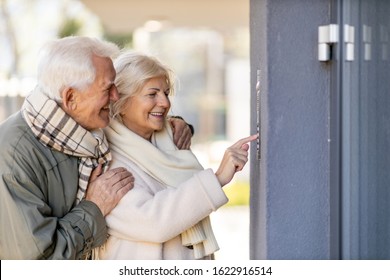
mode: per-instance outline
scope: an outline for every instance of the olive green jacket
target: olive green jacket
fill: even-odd
[[[78,158],[70,156],[48,148],[38,141],[19,112],[13,115],[0,125],[0,259],[78,259],[95,247],[100,245],[105,241],[107,234],[106,224],[101,212],[95,204],[89,201],[83,201],[75,207],[74,205],[78,184]]]

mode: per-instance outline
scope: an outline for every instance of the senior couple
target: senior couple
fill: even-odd
[[[212,259],[214,252],[219,250],[208,215],[228,201],[222,187],[231,181],[235,173],[243,169],[248,159],[249,142],[256,139],[257,135],[243,138],[227,149],[216,172],[202,167],[190,149],[191,139],[191,129],[181,118],[169,118],[170,101],[169,97],[174,91],[175,74],[154,57],[128,51],[123,53],[112,43],[88,37],[68,37],[50,42],[41,49],[38,66],[37,86],[26,98],[20,111],[11,116],[0,125],[0,259],[189,259]]]

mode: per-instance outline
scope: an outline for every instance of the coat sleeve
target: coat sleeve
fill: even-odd
[[[175,188],[167,188],[154,194],[148,191],[148,188],[138,184],[136,178],[134,189],[127,193],[112,212],[106,218],[107,224],[109,228],[109,234],[116,236],[116,237],[133,241],[156,242],[160,243],[165,242],[175,237],[201,220],[220,207],[225,204],[228,200],[213,172],[210,168],[196,174],[188,180]]]
[[[64,212],[64,216],[58,216],[55,215],[51,206],[46,202],[48,193],[44,191],[35,183],[26,176],[17,176],[9,174],[3,174],[0,180],[0,255],[1,259],[77,259],[92,248],[102,244],[105,241],[107,232],[105,220],[97,206],[93,202],[84,201],[75,207],[68,212],[67,205],[63,204]]]

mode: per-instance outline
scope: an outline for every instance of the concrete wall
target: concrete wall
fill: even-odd
[[[256,132],[256,70],[261,69],[261,161],[256,160],[255,144],[251,149],[250,255],[251,259],[331,259],[330,243],[331,227],[330,215],[331,195],[329,170],[330,154],[330,64],[317,61],[318,26],[330,23],[330,13],[331,5],[329,0],[250,0],[251,48],[251,130]]]

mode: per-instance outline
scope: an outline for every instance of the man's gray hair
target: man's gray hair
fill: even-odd
[[[37,71],[38,81],[38,86],[48,97],[61,103],[61,91],[66,87],[70,87],[82,90],[92,84],[95,78],[95,69],[92,60],[93,55],[101,57],[107,57],[114,59],[120,52],[118,46],[113,43],[94,38],[78,36],[71,36],[51,41],[44,45],[40,51]]]

